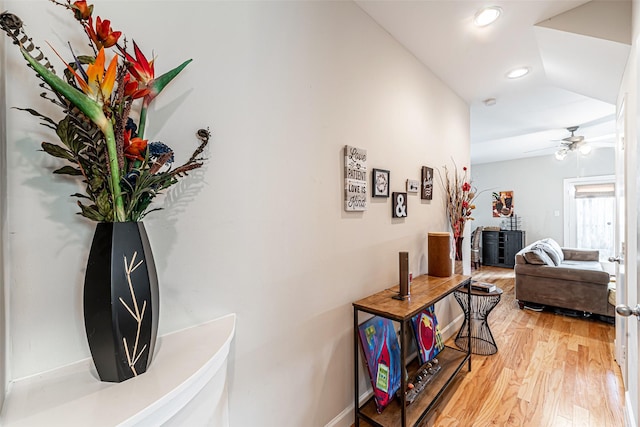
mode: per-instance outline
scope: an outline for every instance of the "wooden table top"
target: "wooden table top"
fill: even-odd
[[[405,300],[394,299],[393,297],[399,294],[399,286],[397,285],[374,294],[353,303],[354,308],[374,314],[383,316],[398,321],[403,321],[408,319],[417,314],[420,310],[433,304],[470,281],[470,276],[455,274],[449,277],[437,277],[425,275],[414,277],[410,285],[410,298]]]

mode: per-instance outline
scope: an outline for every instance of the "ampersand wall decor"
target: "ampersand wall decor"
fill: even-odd
[[[393,192],[392,199],[393,197],[392,217],[397,218],[403,218],[407,217],[407,193],[399,192]]]

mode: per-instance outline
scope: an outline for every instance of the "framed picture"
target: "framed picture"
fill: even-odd
[[[509,217],[513,216],[514,212],[513,195],[513,191],[502,191],[498,192],[492,192],[492,217]]]
[[[403,218],[407,217],[407,193],[399,192],[393,192],[392,217],[397,218]]]
[[[426,200],[432,200],[433,194],[433,169],[425,166],[422,166],[422,186],[421,199]]]
[[[372,196],[375,197],[389,197],[390,176],[390,172],[387,170],[372,168],[372,187],[373,185]]]
[[[420,183],[418,180],[415,180],[407,179],[406,188],[407,192],[410,193],[417,193],[419,189]]]
[[[372,384],[377,412],[381,413],[394,397],[401,384],[401,370],[399,342],[392,320],[375,316],[358,326],[358,330],[361,344],[370,379]]]

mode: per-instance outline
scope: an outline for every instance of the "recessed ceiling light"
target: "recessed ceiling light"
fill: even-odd
[[[516,79],[522,77],[526,75],[530,72],[530,68],[528,67],[519,67],[508,72],[506,76],[511,79]]]
[[[482,9],[478,11],[475,15],[474,20],[474,24],[479,27],[484,27],[489,25],[496,21],[501,15],[502,11],[501,7],[494,6],[490,6]]]

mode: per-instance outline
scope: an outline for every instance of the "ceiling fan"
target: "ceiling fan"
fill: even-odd
[[[562,160],[566,157],[569,152],[573,151],[578,150],[581,154],[586,155],[590,153],[593,147],[585,141],[583,136],[574,134],[578,130],[579,126],[572,126],[567,128],[571,135],[562,139],[561,142],[561,147],[555,152],[555,156],[557,160]]]

